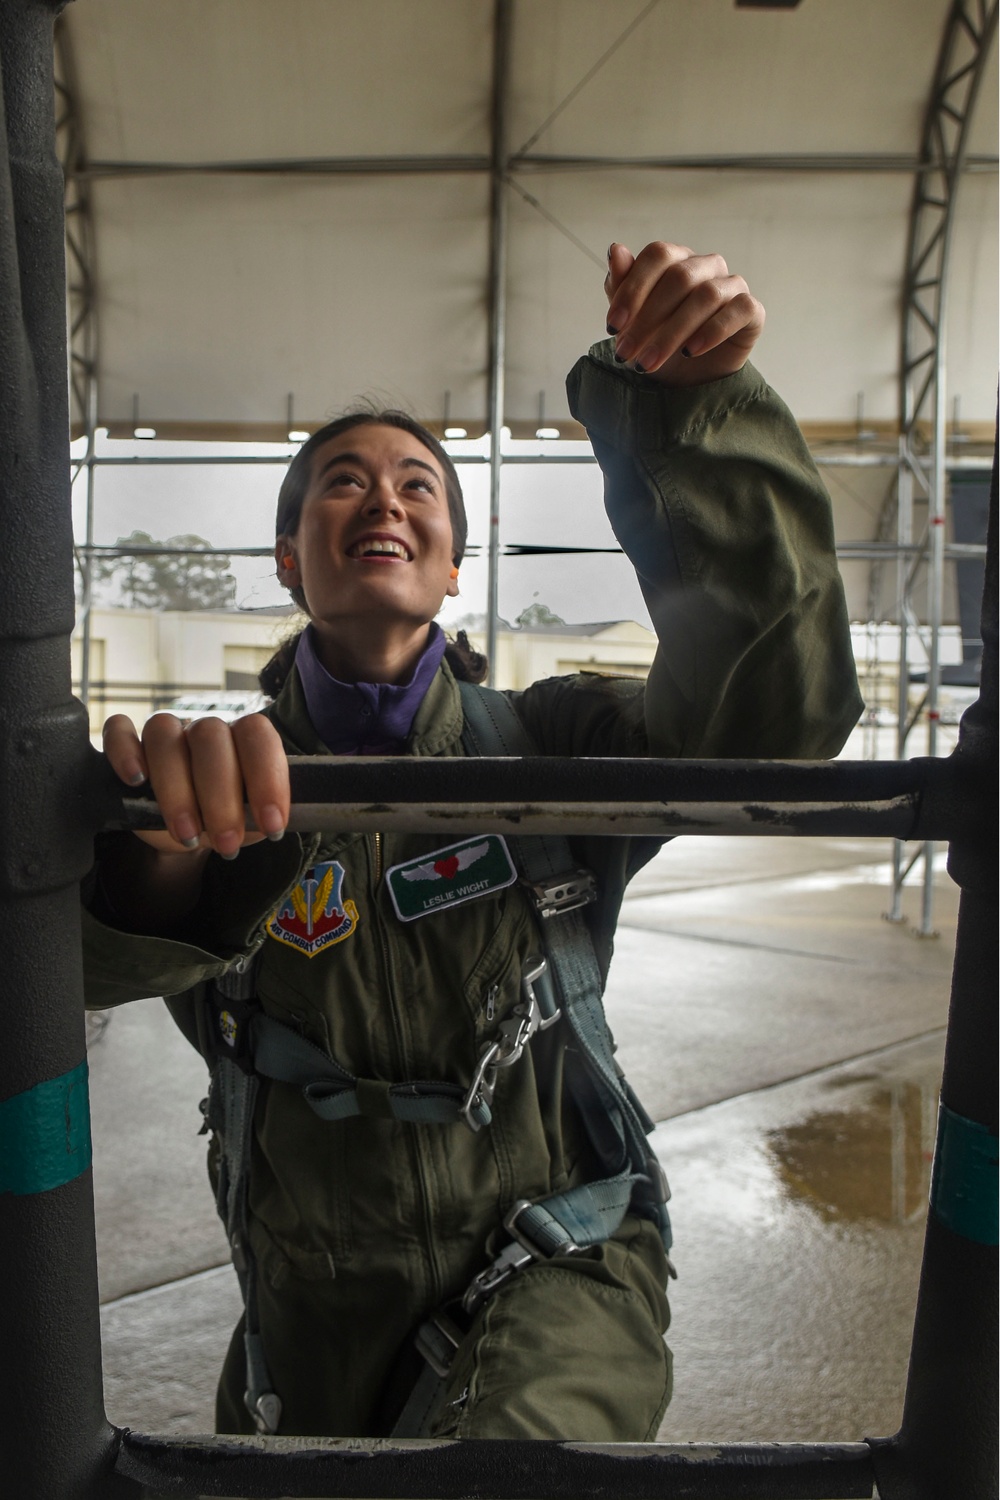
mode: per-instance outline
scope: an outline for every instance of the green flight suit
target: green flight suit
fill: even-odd
[[[346,834],[255,844],[234,863],[209,859],[203,899],[182,942],[127,933],[85,915],[88,1003],[97,1008],[152,994],[168,994],[178,1023],[196,1040],[203,987],[241,956],[260,949],[258,999],[267,1013],[295,1028],[365,1080],[372,1113],[330,1124],[317,1118],[294,1086],[264,1082],[257,1107],[250,1186],[251,1240],[260,1269],[260,1320],[270,1372],[284,1408],[280,1432],[339,1435],[383,1434],[392,1427],[386,1390],[416,1326],[488,1264],[487,1244],[510,1205],[601,1175],[574,1108],[561,1091],[564,1027],[538,1034],[517,1064],[499,1074],[490,1128],[403,1123],[378,1116],[378,1083],[420,1078],[468,1085],[479,1056],[517,1000],[523,963],[540,946],[533,911],[518,884],[404,924],[386,891],[385,870],[439,851],[448,837]],[[604,471],[610,522],[636,569],[661,644],[647,683],[584,674],[540,682],[510,698],[541,754],[818,758],[836,753],[861,711],[826,493],[789,412],[752,368],[690,391],[667,390],[616,365],[606,343],[580,361],[569,376],[570,407],[587,428]],[[638,1440],[654,1435],[669,1394],[665,1257],[654,1225],[631,1214],[607,1244],[521,1271],[487,1304],[459,1352],[435,1431],[463,1436]],[[602,972],[606,975],[624,886],[659,845],[651,839],[574,839],[573,856],[597,875],[600,897],[587,914]],[[338,939],[311,956],[267,932],[269,919],[315,866],[341,871]],[[418,711],[406,750],[413,755],[463,755],[458,685],[443,664]],[[323,754],[294,670],[269,713],[291,753]],[[240,1338],[234,1336],[221,1383],[218,1416],[222,1430],[248,1430]]]

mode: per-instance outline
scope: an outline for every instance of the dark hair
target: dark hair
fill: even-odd
[[[468,525],[461,485],[453,462],[440,443],[429,430],[405,412],[362,408],[349,412],[327,424],[316,432],[301,446],[288,467],[279,490],[276,515],[276,535],[295,535],[312,475],[312,458],[320,447],[354,427],[369,425],[389,426],[408,433],[426,447],[436,459],[443,473],[453,539],[452,557],[456,566],[462,562],[467,539]],[[457,678],[478,683],[487,676],[487,658],[472,648],[464,631],[458,631],[456,639],[447,642],[445,657]],[[276,697],[292,666],[298,641],[299,631],[281,645],[259,674],[261,689],[272,698]],[[304,612],[307,608],[304,592],[298,588],[289,592]]]

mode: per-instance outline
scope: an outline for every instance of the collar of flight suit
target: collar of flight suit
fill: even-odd
[[[461,755],[462,711],[458,685],[447,663],[442,662],[417,710],[406,746],[406,753],[420,756]],[[288,753],[294,755],[329,755],[329,750],[320,738],[309,716],[298,671],[293,667],[268,714],[281,736]]]

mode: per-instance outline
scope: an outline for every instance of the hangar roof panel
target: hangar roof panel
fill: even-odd
[[[162,0],[81,0],[60,19],[72,46],[86,160],[99,169],[91,187],[99,325],[100,421],[128,422],[137,392],[144,420],[158,426],[211,423],[237,437],[284,421],[288,392],[294,393],[296,420],[308,426],[367,392],[440,422],[447,392],[453,421],[480,430],[486,417],[493,0]],[[792,11],[743,10],[726,0],[514,0],[508,143],[537,157],[615,158],[748,157],[742,170],[585,169],[515,161],[511,171],[506,420],[530,424],[542,403],[550,421],[566,416],[563,380],[569,364],[602,330],[603,253],[612,238],[637,246],[660,236],[723,252],[770,308],[758,361],[804,420],[843,420],[863,391],[871,417],[895,415],[899,308],[912,170],[949,0],[805,0]],[[967,420],[991,420],[995,397],[996,171],[962,182],[952,258],[962,274],[950,318],[950,378]],[[762,171],[773,155],[852,157],[895,155],[894,171]],[[308,163],[312,172],[139,174],[142,164]],[[972,150],[995,156],[996,48],[973,127]],[[317,161],[358,159],[393,172],[321,172]],[[427,156],[450,170],[412,174],[399,159]],[[100,163],[134,164],[132,175],[100,176]]]
[[[89,157],[93,159],[187,162],[414,153],[482,153],[488,150],[488,112],[483,107],[491,70],[491,0],[297,0],[170,0],[164,4],[136,5],[133,0],[86,0],[67,16],[76,54]]]

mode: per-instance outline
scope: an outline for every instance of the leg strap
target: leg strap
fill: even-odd
[[[245,1355],[247,1386],[244,1399],[259,1433],[276,1433],[281,1417],[281,1400],[273,1388],[260,1331],[257,1301],[257,1268],[248,1237],[248,1192],[254,1109],[259,1085],[256,1077],[235,1059],[222,1055],[214,1062],[212,1089],[216,1097],[210,1105],[210,1117],[216,1125],[221,1145],[218,1200],[219,1211],[225,1225],[245,1307]],[[234,967],[215,982],[223,1015],[244,1014],[255,996],[256,963],[252,961],[242,968]]]

